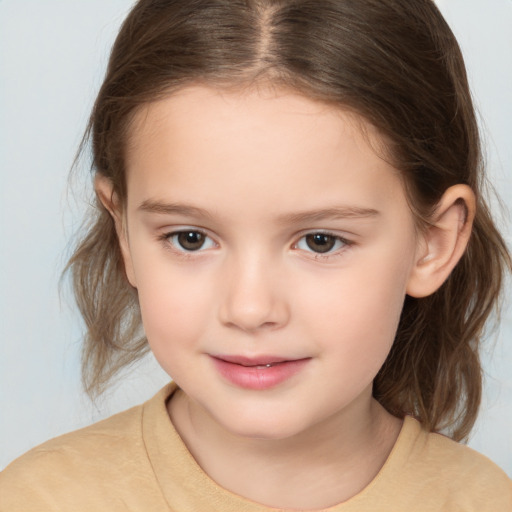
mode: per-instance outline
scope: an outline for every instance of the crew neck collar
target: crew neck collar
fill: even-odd
[[[171,510],[179,504],[179,511],[191,511],[204,510],[224,512],[269,512],[286,510],[262,505],[235,494],[221,487],[204,472],[192,456],[169,418],[166,405],[168,400],[177,389],[177,385],[172,381],[143,406],[142,434],[148,457],[161,490]],[[366,503],[373,503],[389,489],[389,480],[395,477],[405,466],[414,445],[418,440],[422,431],[419,422],[412,417],[406,416],[397,440],[384,465],[374,479],[360,492],[345,502],[322,510],[326,512],[354,512]]]

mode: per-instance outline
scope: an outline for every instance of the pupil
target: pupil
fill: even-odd
[[[184,249],[192,251],[200,249],[204,243],[204,234],[197,232],[181,232],[178,236],[179,243]]]
[[[334,247],[335,243],[335,239],[332,235],[321,234],[317,233],[317,234],[306,235],[306,242],[309,248],[314,251],[320,253],[325,253],[329,251]]]

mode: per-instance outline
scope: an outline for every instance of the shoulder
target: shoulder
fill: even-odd
[[[138,406],[110,417],[104,420],[89,426],[52,439],[32,449],[9,465],[2,473],[2,477],[22,466],[27,467],[27,465],[36,466],[40,464],[54,463],[67,460],[75,462],[80,455],[97,455],[100,459],[110,452],[115,450],[116,445],[134,442],[137,437],[142,411],[142,406]]]
[[[79,483],[83,490],[94,477],[95,483],[107,474],[110,481],[117,468],[121,467],[123,458],[134,455],[134,449],[140,437],[138,431],[140,423],[141,407],[136,407],[93,425],[53,439],[31,450],[10,464],[0,475],[0,509],[15,510],[14,505],[19,506],[21,497],[29,503],[33,499],[41,506],[48,500],[52,500],[63,493],[64,488],[68,492]]]
[[[442,467],[454,477],[457,474],[459,479],[463,479],[469,483],[484,482],[502,482],[508,485],[512,483],[503,470],[499,467],[487,457],[464,444],[455,441],[441,434],[435,433],[427,433],[426,440],[423,452],[427,460],[431,462],[433,467]]]
[[[443,510],[463,510],[471,511],[512,510],[512,480],[491,460],[467,446],[456,442],[445,436],[435,433],[429,433],[422,429],[419,423],[409,418],[407,424],[410,445],[404,469],[413,479],[420,495],[431,496],[438,501]]]
[[[111,489],[147,485],[148,475],[152,474],[151,466],[146,454],[142,432],[142,422],[146,404],[161,398],[162,391],[145,404],[134,407],[90,426],[50,440],[34,448],[13,462],[0,473],[0,510],[62,510],[81,502],[80,510],[85,510],[88,502],[92,508],[98,499],[105,505],[106,501],[116,499]]]

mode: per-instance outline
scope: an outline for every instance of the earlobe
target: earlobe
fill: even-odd
[[[94,182],[95,191],[99,200],[113,218],[124,264],[127,278],[130,284],[136,288],[135,279],[128,240],[128,235],[126,229],[126,225],[123,212],[114,190],[112,181],[108,178],[97,172]]]
[[[408,295],[418,298],[430,295],[440,288],[455,267],[464,253],[470,238],[476,206],[474,193],[468,185],[455,185],[446,190],[438,204],[426,232],[421,237],[416,256],[416,260],[410,275],[406,291]]]

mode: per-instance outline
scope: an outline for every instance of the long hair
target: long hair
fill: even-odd
[[[188,85],[202,83],[218,87],[246,87],[264,81],[291,89],[313,99],[356,112],[380,131],[394,166],[401,171],[408,200],[419,226],[426,226],[434,207],[448,187],[460,183],[469,185],[476,194],[477,212],[468,248],[450,277],[434,295],[419,299],[407,297],[392,350],[374,382],[373,396],[395,416],[414,415],[430,430],[446,429],[455,440],[465,439],[475,421],[481,398],[481,372],[479,345],[487,318],[497,306],[506,268],[511,266],[510,255],[494,224],[483,195],[485,182],[478,129],[463,60],[456,39],[432,0],[139,0],[125,21],[113,46],[106,76],[94,106],[84,140],[93,141],[93,173],[100,173],[111,180],[117,197],[123,206],[126,196],[124,157],[130,134],[130,124],[138,108]],[[141,331],[137,295],[127,281],[112,218],[98,200],[96,210],[68,265],[73,278],[76,299],[87,327],[83,355],[83,378],[87,392],[99,393],[118,370],[141,356],[148,348]]]

